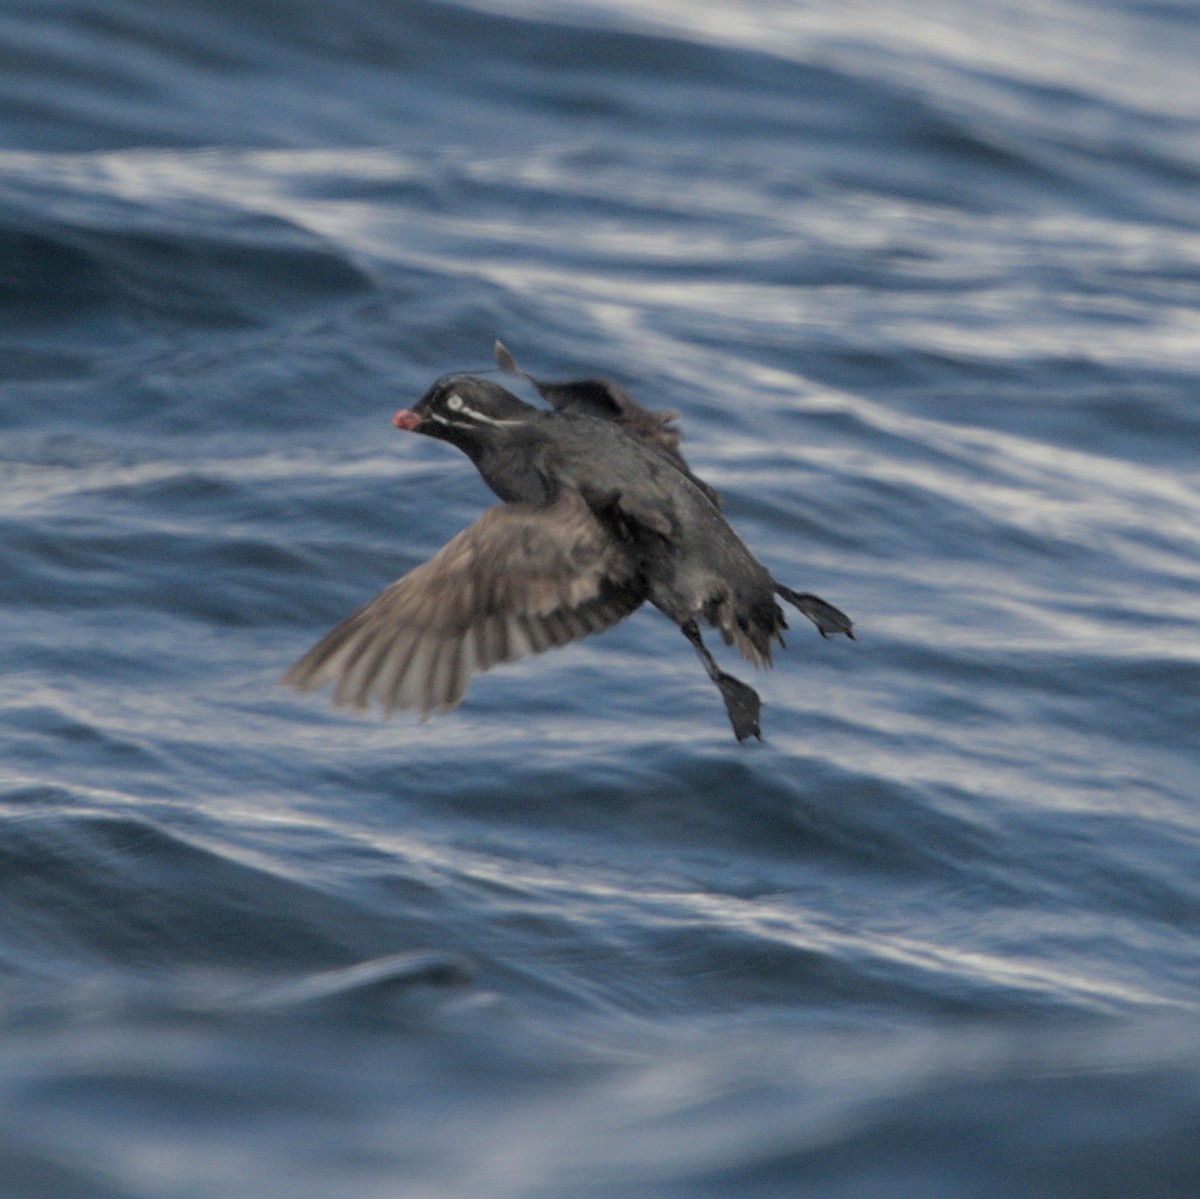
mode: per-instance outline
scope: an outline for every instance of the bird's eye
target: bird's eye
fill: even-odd
[[[463,399],[456,393],[451,393],[446,399],[445,404],[447,409],[451,411],[457,411],[461,409],[463,405]]]

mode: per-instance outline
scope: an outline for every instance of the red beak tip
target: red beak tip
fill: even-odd
[[[398,429],[407,431],[416,429],[421,423],[421,417],[410,410],[402,409],[395,414],[392,420],[393,425]]]

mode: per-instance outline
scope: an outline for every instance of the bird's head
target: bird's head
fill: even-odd
[[[480,443],[494,440],[506,431],[514,431],[530,422],[540,411],[495,383],[469,375],[457,374],[444,377],[435,382],[413,409],[402,409],[392,418],[395,427],[416,432],[449,442],[468,452]]]

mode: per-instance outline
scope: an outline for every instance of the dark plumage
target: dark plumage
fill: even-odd
[[[538,653],[610,627],[648,601],[680,626],[721,692],[737,739],[759,735],[759,697],[750,687],[719,669],[701,639],[697,620],[706,620],[753,665],[766,667],[786,625],[776,595],[797,607],[825,636],[841,633],[853,638],[851,620],[817,596],[792,591],[772,579],[724,520],[716,493],[693,474],[680,453],[675,413],[646,411],[618,386],[600,378],[548,383],[526,376],[555,411],[536,409],[490,380],[459,374],[440,378],[413,409],[396,413],[395,426],[446,441],[465,452],[503,503],[490,509],[427,562],[408,573],[331,631],[289,670],[282,681],[305,691],[333,681],[335,703],[364,707],[373,696],[387,715],[396,709],[447,710],[459,703],[473,675],[530,653]],[[499,342],[496,359],[509,373],[524,374]]]

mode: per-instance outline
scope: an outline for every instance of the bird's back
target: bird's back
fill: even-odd
[[[646,582],[649,601],[678,623],[701,616],[719,629],[724,639],[756,665],[769,665],[771,644],[785,625],[774,595],[774,582],[767,570],[757,561],[689,470],[612,421],[577,414],[546,414],[556,433],[546,449],[549,470],[563,486],[577,490],[591,509],[629,547]]]

